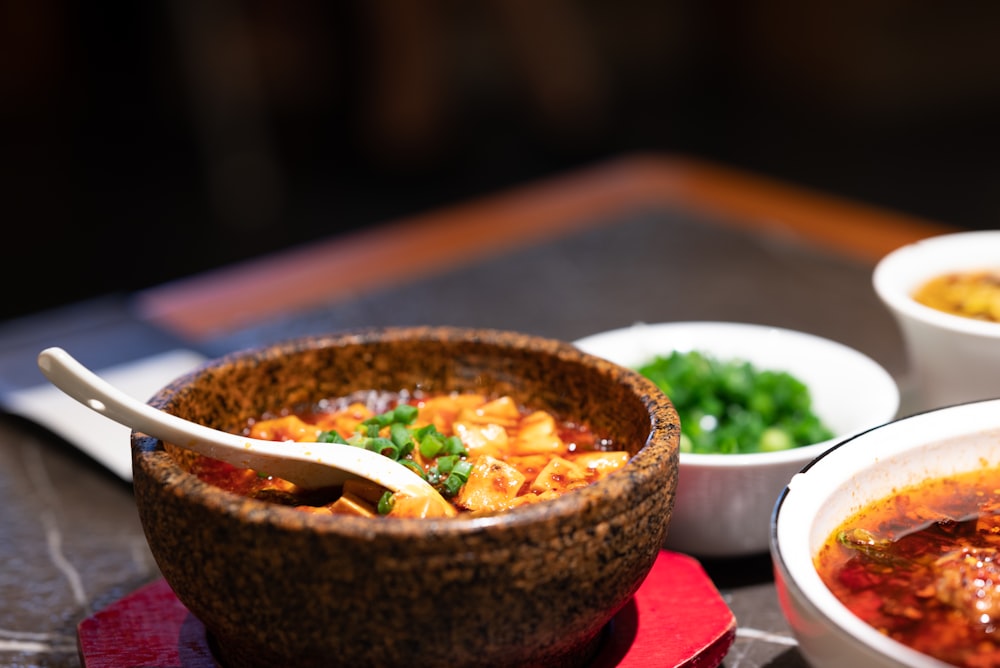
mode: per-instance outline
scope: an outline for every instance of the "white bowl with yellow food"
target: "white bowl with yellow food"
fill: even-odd
[[[974,400],[1000,397],[1000,230],[953,233],[929,238],[896,249],[880,260],[873,273],[874,290],[898,323],[907,349],[913,409],[924,410]]]
[[[581,349],[636,371],[655,359],[677,353],[701,353],[721,363],[746,363],[757,373],[786,373],[806,387],[811,411],[827,429],[817,440],[775,450],[770,435],[764,437],[765,445],[747,442],[756,432],[741,432],[739,444],[715,451],[681,447],[677,497],[665,547],[702,557],[735,557],[767,552],[770,514],[777,496],[791,477],[822,452],[844,438],[896,418],[900,399],[896,382],[882,366],[859,351],[835,341],[804,332],[756,324],[729,322],[672,322],[654,324],[638,324],[589,336],[574,342]],[[681,415],[682,431],[690,434],[693,427],[711,428],[711,418],[685,421],[686,388],[663,388]]]

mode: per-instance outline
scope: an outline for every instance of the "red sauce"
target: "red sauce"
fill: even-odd
[[[928,482],[900,491],[861,510],[833,533],[814,560],[818,573],[834,595],[856,615],[886,635],[917,650],[958,666],[1000,666],[1000,469],[987,469]]]

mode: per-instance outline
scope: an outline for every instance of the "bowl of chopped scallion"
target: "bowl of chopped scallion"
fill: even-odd
[[[894,419],[899,409],[900,393],[894,380],[882,366],[858,350],[829,339],[804,332],[757,324],[709,321],[638,324],[585,337],[574,343],[584,351],[638,371],[653,381],[670,398],[680,417],[682,429],[678,493],[665,547],[705,557],[739,556],[767,552],[770,514],[779,493],[791,477],[828,448],[846,438]]]

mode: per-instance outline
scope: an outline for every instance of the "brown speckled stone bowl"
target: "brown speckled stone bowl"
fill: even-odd
[[[562,497],[493,516],[419,520],[316,515],[233,495],[200,481],[187,471],[190,454],[150,437],[133,433],[134,488],[140,518],[160,569],[178,597],[206,627],[220,662],[227,666],[466,666],[581,665],[599,649],[602,629],[641,585],[664,542],[677,484],[679,421],[669,399],[638,374],[577,350],[569,344],[506,332],[444,328],[408,328],[363,331],[297,340],[231,355],[208,364],[160,391],[149,403],[163,410],[220,429],[239,432],[248,418],[273,410],[366,389],[508,393],[525,404],[588,424],[634,455],[624,469],[595,484]]]

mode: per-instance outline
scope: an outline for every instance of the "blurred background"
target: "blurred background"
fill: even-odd
[[[446,205],[635,151],[687,154],[962,227],[993,228],[1000,212],[1000,131],[1000,4],[992,0],[853,0],[724,2],[717,0],[344,0],[194,0],[84,3],[53,0],[0,0],[0,174],[6,247],[0,320],[99,295],[131,291],[247,258]]]

